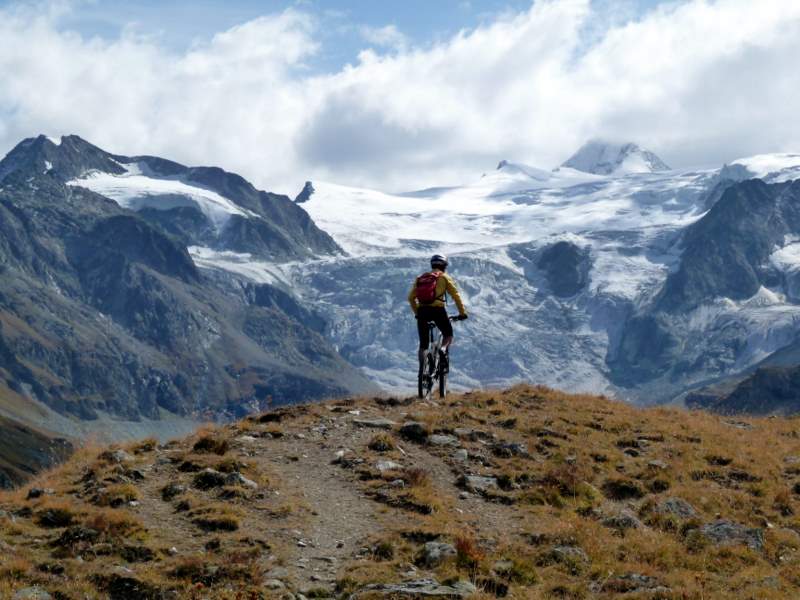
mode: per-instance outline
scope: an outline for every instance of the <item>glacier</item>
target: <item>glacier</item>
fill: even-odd
[[[631,386],[616,383],[610,368],[627,317],[654,298],[681,257],[680,233],[705,215],[715,189],[725,178],[723,169],[620,171],[603,176],[563,166],[551,171],[502,160],[498,169],[463,187],[399,194],[392,194],[314,181],[315,192],[302,206],[350,255],[284,267],[292,289],[329,320],[329,332],[343,355],[388,389],[412,390],[415,384],[415,331],[404,296],[414,276],[426,268],[426,258],[435,251],[451,256],[451,272],[462,288],[472,318],[457,329],[451,381],[458,387],[499,386],[521,381],[534,381],[573,391],[600,392],[643,403],[669,401],[692,385],[746,368],[793,340],[800,312],[783,291],[763,290],[746,302],[715,298],[689,315],[677,316],[675,325],[698,351],[715,355],[731,343],[728,332],[735,329],[742,343],[734,357],[688,374],[680,381],[655,380]],[[561,240],[587,252],[589,265],[586,285],[574,295],[559,297],[536,262],[543,251]],[[800,155],[770,155],[735,161],[742,169],[732,181],[758,176],[779,182],[800,174]],[[788,239],[786,251],[776,248],[774,262],[786,272],[800,268],[800,255]]]
[[[197,208],[214,226],[220,232],[232,215],[251,217],[256,215],[236,205],[236,203],[214,191],[188,182],[180,175],[169,176],[157,175],[143,161],[130,163],[118,163],[124,171],[121,175],[94,170],[87,172],[82,177],[67,181],[68,185],[83,187],[114,200],[122,207],[137,211],[146,208],[165,210],[181,207]]]

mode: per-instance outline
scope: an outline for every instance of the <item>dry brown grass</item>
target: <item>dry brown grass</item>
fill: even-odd
[[[231,532],[239,529],[241,522],[241,510],[226,503],[213,503],[200,506],[191,510],[189,516],[193,523],[205,531],[224,531]]]
[[[230,448],[230,444],[226,438],[215,435],[203,435],[193,444],[193,451],[199,453],[212,453],[221,456],[226,454]]]
[[[395,450],[397,448],[395,440],[390,434],[384,433],[378,433],[372,437],[368,444],[368,448],[377,452],[387,452]]]
[[[91,512],[84,521],[84,525],[101,533],[110,538],[128,538],[137,533],[142,533],[144,530],[142,523],[134,516],[126,511],[102,509],[96,509]]]
[[[209,467],[228,472],[240,471],[262,487],[218,502],[219,489],[191,490],[164,504],[158,486],[131,481],[124,466],[97,460],[103,449],[95,446],[81,449],[70,462],[40,477],[33,485],[55,489],[54,495],[28,501],[25,490],[0,495],[0,509],[30,515],[0,518],[0,542],[14,546],[15,556],[0,556],[0,597],[12,597],[16,588],[55,578],[38,567],[54,560],[49,544],[70,525],[93,528],[118,551],[124,545],[144,543],[158,552],[155,560],[137,567],[136,576],[154,589],[181,589],[189,597],[235,598],[260,574],[254,552],[237,539],[251,536],[250,527],[267,525],[276,533],[272,552],[292,557],[295,543],[280,536],[313,521],[316,507],[302,498],[301,480],[282,482],[279,460],[267,476],[257,450],[271,457],[269,444],[283,445],[285,461],[313,441],[294,435],[307,432],[326,418],[348,419],[347,410],[365,408],[398,421],[419,420],[430,430],[457,435],[472,458],[465,463],[454,460],[451,448],[434,448],[419,442],[398,443],[395,434],[364,432],[353,449],[368,460],[362,470],[322,464],[381,504],[374,509],[381,528],[365,542],[370,550],[363,559],[343,559],[337,576],[340,595],[355,591],[367,583],[397,581],[430,539],[455,543],[458,555],[423,574],[443,582],[469,578],[480,588],[479,599],[503,592],[515,598],[646,598],[648,594],[621,594],[627,572],[651,577],[672,591],[665,598],[704,600],[735,598],[784,599],[800,595],[800,419],[734,419],[667,408],[642,410],[597,396],[569,395],[541,387],[519,386],[506,390],[453,395],[437,406],[378,403],[370,399],[353,399],[328,406],[294,407],[225,427],[210,427],[164,451],[150,441],[125,447],[149,479],[155,451],[184,460],[194,469]],[[143,523],[136,513],[148,502],[167,506],[168,514],[191,531],[199,550],[179,558],[168,556],[157,522]],[[719,518],[764,531],[764,548],[756,551],[744,545],[714,546],[698,528]],[[67,558],[64,580],[69,580],[77,597],[103,597],[90,575],[120,562],[120,554],[94,555],[79,568]],[[461,498],[456,483],[462,473],[496,478],[499,488]],[[372,452],[389,452],[392,460],[419,467],[380,475],[367,466],[379,457]],[[683,519],[660,511],[660,503],[673,496],[692,504],[697,516]],[[624,510],[641,520],[643,527],[621,530],[603,525],[603,519]],[[523,443],[528,452],[492,452],[494,442]],[[180,460],[168,467],[183,484],[190,485],[195,472],[178,469]],[[119,509],[93,506],[90,499],[104,487],[103,504],[121,501]],[[93,468],[95,487],[85,492],[83,478]],[[221,538],[220,550],[204,550],[206,540]],[[51,509],[56,524],[45,528],[40,519]],[[344,440],[345,436],[324,449],[326,457]],[[234,439],[247,431],[259,441]],[[129,507],[131,499],[140,499],[143,506]]]
[[[140,492],[138,488],[132,484],[128,483],[122,484],[115,484],[107,487],[98,497],[98,505],[103,506],[118,507],[136,500],[140,499]]]

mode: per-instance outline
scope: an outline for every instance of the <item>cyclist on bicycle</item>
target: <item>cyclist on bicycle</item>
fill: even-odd
[[[459,311],[459,319],[466,319],[468,316],[454,279],[445,273],[448,264],[447,257],[437,254],[431,258],[431,271],[423,274],[416,278],[408,296],[408,300],[416,317],[420,343],[419,349],[420,365],[429,346],[429,339],[428,322],[434,322],[442,334],[443,338],[440,354],[440,360],[445,372],[449,371],[448,350],[453,340],[453,329],[445,307],[448,294],[452,297]]]

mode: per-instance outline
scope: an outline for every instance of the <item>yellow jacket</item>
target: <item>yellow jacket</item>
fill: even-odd
[[[458,309],[460,315],[467,315],[466,310],[457,287],[452,277],[443,272],[437,281],[436,292],[436,300],[426,305],[437,307],[444,307],[446,303],[446,294],[449,294],[453,299]],[[415,278],[414,282],[408,295],[408,300],[415,315],[420,305],[416,295],[417,279]],[[434,268],[434,272],[440,270]]]

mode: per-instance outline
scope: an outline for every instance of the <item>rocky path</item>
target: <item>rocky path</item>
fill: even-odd
[[[356,556],[381,527],[377,512],[377,506],[366,500],[349,474],[338,466],[331,463],[335,456],[331,446],[346,441],[344,436],[326,436],[310,431],[304,439],[294,437],[286,442],[277,442],[273,448],[274,452],[268,462],[272,468],[281,472],[283,492],[302,505],[305,515],[304,523],[296,529],[283,532],[290,538],[285,568],[272,573],[285,573],[291,583],[300,590],[319,584],[333,584],[341,563]],[[350,441],[357,441],[357,436],[353,436]]]

